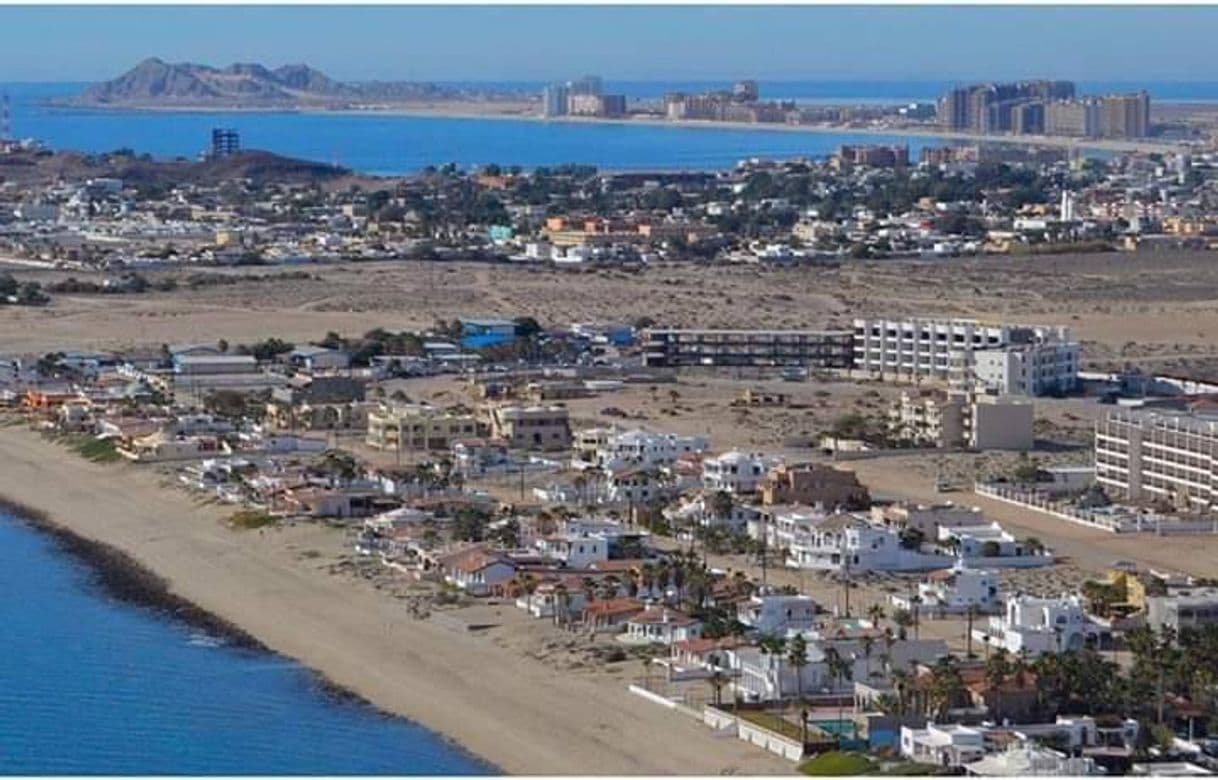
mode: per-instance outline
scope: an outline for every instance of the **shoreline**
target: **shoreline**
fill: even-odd
[[[161,619],[178,623],[223,641],[227,648],[243,652],[286,658],[239,626],[173,592],[168,581],[119,548],[104,542],[84,536],[50,517],[45,511],[0,494],[0,513],[6,514],[15,522],[49,539],[58,553],[86,567],[92,579],[91,585],[102,595]],[[338,684],[317,670],[301,665],[318,694],[335,702],[364,708],[380,717],[395,720],[427,730],[423,724],[382,709],[357,692]],[[498,767],[441,733],[428,732],[471,760],[481,764],[493,774],[503,774]]]
[[[224,527],[220,508],[192,503],[152,474],[127,464],[95,464],[21,426],[0,426],[0,497],[0,505],[89,555],[119,580],[120,590],[171,607],[191,606],[181,614],[207,620],[210,627],[248,637],[250,645],[294,660],[324,681],[322,689],[343,692],[383,713],[420,725],[497,771],[516,774],[648,774],[791,773],[792,765],[739,741],[715,739],[708,729],[629,694],[623,680],[596,673],[563,671],[503,649],[487,639],[438,622],[413,618],[399,601],[303,562],[287,542],[292,533],[249,535]]]
[[[906,139],[927,139],[970,143],[1075,149],[1118,153],[1125,152],[1172,153],[1189,148],[1188,143],[1176,142],[1077,138],[1065,136],[1038,136],[990,135],[949,131],[931,127],[859,127],[844,125],[804,125],[684,119],[675,120],[659,117],[545,117],[531,113],[511,113],[499,111],[468,111],[452,106],[430,107],[395,106],[375,109],[331,108],[318,106],[236,107],[126,105],[79,105],[58,107],[101,112],[231,114],[291,114],[317,116],[389,117],[475,121],[509,121],[563,125],[595,125],[662,128],[682,130],[714,130],[813,134]]]

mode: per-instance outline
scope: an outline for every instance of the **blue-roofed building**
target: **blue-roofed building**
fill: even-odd
[[[478,349],[497,346],[515,341],[516,337],[516,324],[510,320],[481,320],[461,320],[462,334],[460,341],[461,345],[468,349]]]
[[[491,243],[500,244],[510,241],[514,238],[514,230],[512,226],[508,225],[491,225],[488,230],[488,236]]]

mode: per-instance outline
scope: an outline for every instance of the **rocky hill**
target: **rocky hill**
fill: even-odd
[[[168,63],[157,58],[148,58],[117,78],[90,86],[68,103],[96,107],[228,107],[251,108],[326,107],[337,108],[374,103],[403,103],[423,99],[493,99],[496,95],[451,89],[424,82],[376,82],[354,83],[339,82],[304,64],[286,65],[273,69],[254,63],[239,63],[223,68],[187,63]]]
[[[257,185],[276,184],[297,185],[317,184],[325,188],[363,181],[346,168],[280,156],[266,151],[247,150],[225,157],[200,161],[180,160],[158,160],[125,152],[91,155],[68,151],[58,152],[23,153],[0,156],[0,183],[11,182],[20,185],[44,185],[56,181],[106,177],[120,178],[129,185],[169,187],[187,184],[214,186],[236,180],[248,180]]]

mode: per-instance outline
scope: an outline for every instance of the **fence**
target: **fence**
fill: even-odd
[[[1070,522],[1113,533],[1151,533],[1162,535],[1218,534],[1218,518],[1203,520],[1172,520],[1160,515],[1129,514],[1115,515],[1078,508],[1065,501],[1055,501],[1036,491],[1023,490],[993,483],[975,483],[973,492],[1007,503],[1036,510]]]

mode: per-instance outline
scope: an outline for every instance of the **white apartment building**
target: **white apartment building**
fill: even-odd
[[[670,465],[683,456],[704,452],[709,444],[703,436],[684,436],[672,433],[654,433],[641,430],[619,431],[604,429],[593,429],[580,432],[576,437],[577,457],[575,463],[576,467],[591,465],[606,469],[630,465],[642,468]]]
[[[787,566],[814,570],[862,572],[873,571],[912,571],[942,568],[951,564],[952,559],[947,556],[903,548],[898,531],[872,525],[859,517],[848,515],[823,516],[796,514],[779,514],[768,529],[767,545],[788,550]]]
[[[1012,345],[1004,349],[989,349],[975,352],[973,372],[977,387],[996,394],[1032,397],[1068,392],[1076,387],[1081,347],[1075,341],[1044,341],[1030,344]]]
[[[1007,598],[1004,612],[1001,616],[991,617],[987,626],[973,629],[973,638],[1016,654],[1025,650],[1032,655],[1054,652],[1079,650],[1089,643],[1098,642],[1101,630],[1087,615],[1081,598],[1075,595],[1052,598],[1039,598],[1023,595],[1014,595]]]
[[[1218,417],[1206,414],[1180,414],[1115,410],[1095,422],[1095,480],[1113,497],[1128,501],[1165,500],[1182,509],[1205,510],[1214,507],[1218,482]]]
[[[723,491],[733,495],[751,494],[755,492],[770,470],[781,463],[782,459],[758,453],[748,453],[737,451],[730,451],[721,455],[704,460],[702,466],[702,485],[705,490],[714,492]]]
[[[990,324],[973,320],[912,318],[903,320],[865,319],[854,319],[854,370],[872,378],[911,382],[938,382],[960,387],[974,387],[1005,395],[1035,395],[1073,389],[1077,383],[1079,346],[1065,326]]]

